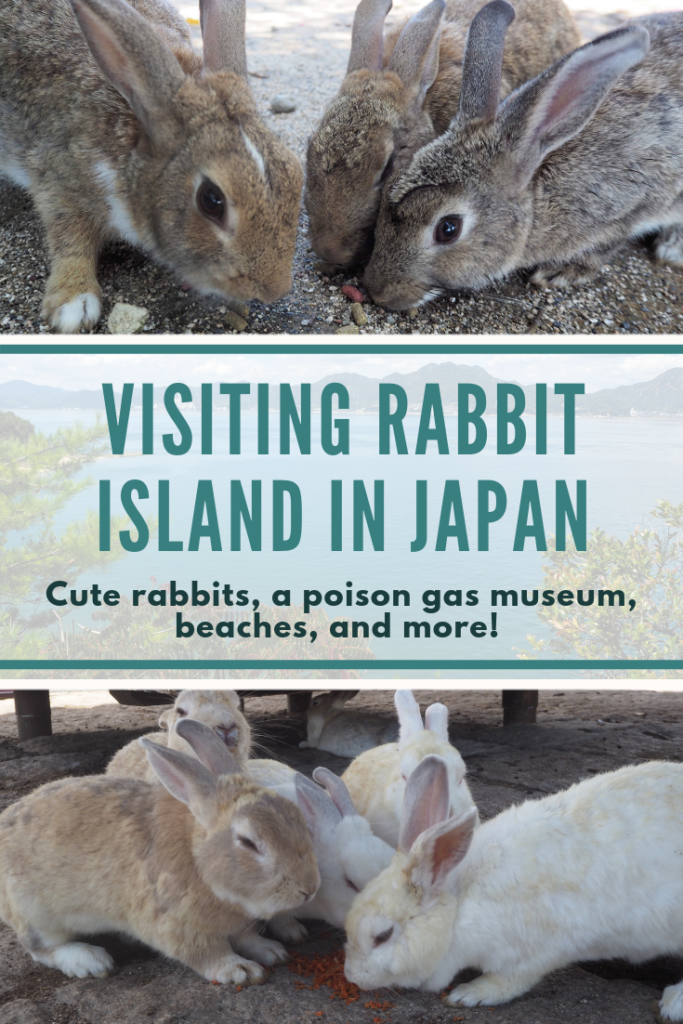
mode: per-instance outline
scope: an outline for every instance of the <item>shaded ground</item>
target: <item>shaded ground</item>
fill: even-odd
[[[471,1009],[446,1008],[437,997],[408,991],[371,993],[348,1005],[283,967],[271,972],[267,986],[241,991],[209,984],[187,969],[164,960],[144,947],[106,937],[102,940],[116,958],[117,972],[107,979],[75,981],[32,962],[8,929],[0,926],[0,1024],[207,1024],[224,1020],[239,1024],[286,1024],[322,1020],[332,1024],[448,1024],[453,1021],[499,1024],[643,1024],[654,1020],[653,1004],[664,986],[683,977],[683,960],[660,961],[636,967],[615,961],[571,967],[551,975],[529,994],[504,1007]],[[419,691],[421,708],[439,698],[451,708],[451,738],[467,761],[471,790],[485,818],[522,799],[546,794],[598,772],[654,758],[680,760],[683,749],[682,698],[677,694],[606,692],[575,693],[559,690],[541,694],[538,725],[503,728],[499,692]],[[0,807],[4,807],[39,784],[66,775],[100,771],[116,749],[153,725],[159,710],[102,705],[94,708],[60,708],[53,712],[55,736],[17,743],[14,720],[5,701],[0,707]],[[261,748],[309,773],[318,763],[343,771],[345,759],[297,747],[304,721],[287,715],[282,697],[247,700],[246,713],[254,725]],[[321,924],[313,927],[311,940],[296,950],[308,956],[341,946],[342,935]],[[371,690],[356,697],[349,705],[392,716],[391,693]],[[364,1002],[393,1004],[382,1011]]]
[[[645,244],[629,246],[591,284],[568,289],[539,290],[518,277],[472,296],[443,297],[428,304],[414,316],[386,312],[368,302],[364,306],[369,322],[359,333],[556,333],[677,333],[683,330],[682,272],[651,262]],[[223,299],[202,298],[179,287],[178,279],[126,244],[108,247],[101,258],[99,275],[104,291],[103,316],[96,332],[107,332],[106,319],[115,301],[146,307],[151,314],[144,330],[150,333],[198,334],[261,333],[326,334],[352,324],[349,303],[340,292],[341,284],[358,282],[357,276],[326,274],[308,247],[306,218],[303,212],[295,262],[294,289],[285,299],[268,307],[254,300],[249,307],[237,304],[232,312]],[[307,138],[340,84],[346,65],[355,0],[338,0],[334,5],[306,0],[250,0],[247,31],[250,81],[260,109],[269,125],[304,158]],[[48,270],[41,227],[26,193],[3,182],[0,186],[0,333],[32,334],[48,330],[40,318],[40,304]],[[596,0],[589,11],[584,8],[585,0],[570,0],[586,40],[611,29],[629,17],[677,7],[674,0],[626,0],[613,12],[611,0]],[[293,114],[272,114],[269,100],[283,92],[297,104]],[[397,0],[390,17],[400,18],[416,9],[417,3]],[[174,0],[185,17],[197,20],[197,4],[190,0]]]

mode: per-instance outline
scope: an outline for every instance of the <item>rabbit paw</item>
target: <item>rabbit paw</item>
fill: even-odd
[[[653,249],[655,257],[660,260],[674,265],[683,266],[683,225],[674,225],[662,230],[656,237]]]
[[[662,997],[659,1003],[659,1012],[658,1016],[661,1021],[683,1021],[683,982],[678,984],[669,986],[664,989]]]
[[[492,974],[484,974],[470,982],[459,985],[448,994],[446,1001],[450,1004],[471,1007],[481,1004],[491,1006],[506,1002],[525,991],[530,986],[526,985],[521,986],[512,984],[510,979],[503,978]]]
[[[304,925],[290,914],[285,912],[277,915],[268,922],[268,930],[278,939],[282,942],[291,943],[298,943],[304,941],[308,935],[308,930]]]
[[[255,934],[243,938],[238,942],[233,939],[233,945],[242,953],[253,958],[263,966],[272,966],[285,963],[290,959],[290,955],[280,942]]]
[[[584,263],[577,262],[565,264],[561,266],[551,265],[538,267],[530,279],[532,283],[540,287],[555,287],[560,288],[588,282],[595,276],[598,268],[590,266]]]
[[[98,322],[101,312],[101,304],[97,295],[91,292],[84,292],[67,301],[62,293],[47,294],[43,304],[43,314],[53,329],[60,333],[72,334],[84,329],[91,329]]]
[[[267,980],[267,974],[261,965],[250,960],[245,959],[235,954],[232,954],[224,958],[215,969],[206,975],[207,979],[221,984],[232,983],[236,985],[245,986],[265,984]]]
[[[84,978],[89,976],[104,977],[110,973],[114,966],[114,961],[104,948],[78,942],[73,942],[62,945],[49,952],[38,955],[32,954],[35,960],[46,965],[60,970],[70,977]]]

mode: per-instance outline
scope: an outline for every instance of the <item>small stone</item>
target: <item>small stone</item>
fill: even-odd
[[[351,314],[357,326],[365,326],[368,322],[368,318],[361,304],[357,302],[352,304],[351,309]]]
[[[362,291],[351,285],[345,285],[341,289],[342,293],[354,303],[362,303],[366,298]]]
[[[416,307],[411,307],[407,312],[408,318],[409,316],[412,320],[413,319],[417,318],[418,314],[418,308]]]
[[[314,264],[314,271],[321,274],[330,275],[334,274],[336,270],[335,265],[318,259]]]
[[[238,331],[244,331],[248,326],[248,322],[232,310],[228,310],[225,315],[224,318],[226,325]]]
[[[107,323],[109,333],[126,335],[140,332],[149,316],[149,311],[143,307],[139,307],[125,303],[116,303],[110,312]]]
[[[272,98],[270,102],[271,111],[274,113],[290,113],[296,110],[296,103],[289,97],[285,94],[278,94]]]
[[[238,315],[240,317],[247,319],[250,312],[250,308],[248,304],[243,303],[238,300],[229,300],[228,304],[228,308]],[[223,313],[226,310],[222,309]]]
[[[388,315],[387,317],[386,315],[385,323],[390,324],[395,324],[396,320],[394,316]]]
[[[348,324],[336,329],[334,333],[337,334],[359,334],[359,327],[355,324]]]

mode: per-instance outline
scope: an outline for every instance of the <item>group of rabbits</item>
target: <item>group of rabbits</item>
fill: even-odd
[[[399,739],[359,754],[340,778],[326,768],[315,768],[312,781],[276,760],[250,758],[250,728],[232,691],[187,691],[159,719],[163,729],[119,750],[102,776],[66,779],[42,786],[0,814],[0,915],[34,959],[74,977],[105,976],[114,965],[106,949],[75,940],[77,936],[115,930],[138,939],[216,982],[248,985],[266,981],[265,967],[286,961],[285,943],[301,941],[307,933],[301,919],[318,918],[347,929],[345,975],[364,989],[400,986],[439,992],[466,966],[483,972],[474,980],[454,987],[447,997],[451,1005],[496,1005],[523,994],[550,971],[579,960],[619,957],[636,963],[663,954],[683,954],[683,881],[681,876],[683,764],[652,762],[596,776],[554,795],[513,806],[482,825],[465,779],[465,764],[448,739],[448,710],[441,702],[428,706],[424,719],[410,690],[395,693]],[[683,1021],[683,983],[666,987],[658,1007],[663,1020]]]
[[[364,282],[374,300],[395,310],[416,306],[449,289],[480,288],[515,269],[533,268],[536,283],[559,286],[588,279],[626,239],[653,235],[655,256],[683,265],[683,13],[642,17],[581,47],[579,31],[563,0],[504,0],[433,0],[406,22],[384,32],[392,0],[361,0],[355,15],[347,76],[308,144],[305,198],[313,249],[340,268],[367,261]],[[51,263],[42,312],[53,328],[66,333],[94,327],[102,311],[95,264],[105,239],[121,237],[168,265],[196,290],[233,299],[274,301],[289,292],[303,177],[298,159],[261,120],[248,84],[245,44],[245,0],[200,0],[203,59],[193,49],[187,25],[168,0],[0,0],[0,172],[31,192],[46,231]]]

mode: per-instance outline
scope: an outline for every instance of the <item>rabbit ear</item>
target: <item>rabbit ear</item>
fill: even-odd
[[[478,819],[476,808],[471,808],[457,818],[451,818],[432,827],[419,836],[410,851],[408,871],[412,883],[423,891],[423,898],[437,895],[450,887],[450,874],[464,858],[469,849]]]
[[[176,708],[170,708],[165,711],[159,716],[158,723],[159,727],[167,731],[169,730],[170,725],[175,709]]]
[[[312,836],[318,840],[324,836],[328,836],[341,819],[341,815],[326,792],[305,776],[297,772],[294,777],[297,804],[304,815],[307,825]]]
[[[313,772],[313,779],[325,787],[332,801],[342,817],[358,815],[345,783],[329,769],[322,767],[318,767]]]
[[[425,718],[425,728],[429,731],[434,733],[442,740],[449,743],[448,730],[448,708],[443,704],[438,702],[431,705],[426,709]]]
[[[498,106],[501,81],[503,54],[506,31],[515,16],[514,8],[504,0],[493,0],[478,12],[470,24],[465,49],[459,107],[461,117],[468,121],[481,118],[491,120],[495,117]]]
[[[247,65],[245,39],[246,5],[245,0],[200,0],[200,20],[204,53],[204,68],[210,72],[229,71],[247,78]]]
[[[210,727],[193,719],[183,719],[175,724],[175,732],[191,746],[199,761],[215,776],[240,772],[240,766],[224,743]]]
[[[449,803],[448,771],[445,759],[434,755],[427,755],[417,766],[408,778],[404,795],[399,838],[399,848],[407,854],[418,837],[429,828],[444,821],[448,817]]]
[[[188,806],[195,817],[205,828],[210,828],[215,819],[217,809],[215,796],[216,792],[215,778],[207,768],[191,757],[142,737],[138,742],[145,749],[150,765],[160,781],[172,796]]]
[[[391,56],[387,69],[397,74],[410,91],[415,106],[418,111],[423,107],[425,95],[437,76],[439,65],[439,47],[441,35],[443,13],[446,7],[445,0],[433,0],[410,19],[402,31]]]
[[[185,81],[185,75],[173,54],[148,22],[124,0],[71,0],[72,8],[94,58],[107,79],[126,100],[149,138],[153,141],[160,138],[165,129],[166,111],[172,98]]]
[[[361,0],[354,15],[351,50],[347,70],[347,74],[360,70],[381,71],[383,63],[383,52],[384,44],[383,35],[385,19],[392,6],[392,0]]]
[[[399,743],[402,743],[415,734],[424,730],[419,706],[410,690],[396,690],[394,700],[399,720]]]
[[[649,48],[649,34],[645,28],[633,25],[598,38],[565,57],[516,93],[501,110],[501,126],[510,147],[515,167],[515,183],[521,188],[526,185],[547,154],[578,134],[587,124],[620,76],[643,59]]]
[[[353,698],[358,693],[357,689],[356,691],[332,691],[330,695],[332,697],[331,706],[335,708],[343,708],[347,701]]]

